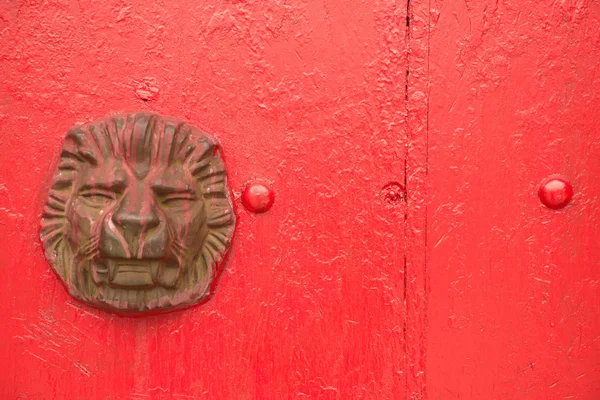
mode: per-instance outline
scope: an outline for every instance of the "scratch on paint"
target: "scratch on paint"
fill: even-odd
[[[74,365],[85,375],[89,377],[91,376],[91,374],[87,368],[86,368],[79,362],[73,362],[73,366]]]
[[[533,279],[537,281],[549,284],[552,282],[549,280],[541,279],[543,278],[534,277]]]
[[[47,363],[49,362],[45,359],[39,356],[32,353],[28,350],[24,352],[28,354],[29,354],[38,359],[46,363]]]
[[[49,362],[45,359],[33,353],[28,350],[27,350],[22,354],[28,354],[34,357],[53,367],[57,368],[62,371],[66,371],[62,368],[61,368],[57,365]]]

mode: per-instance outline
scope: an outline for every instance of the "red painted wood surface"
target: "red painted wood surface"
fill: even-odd
[[[600,399],[600,216],[599,211],[600,191],[600,79],[598,63],[600,48],[600,6],[585,1],[522,1],[517,3],[489,1],[436,1],[432,3],[429,67],[428,237],[427,388],[430,399]],[[547,176],[559,173],[573,184],[574,196],[570,204],[558,211],[545,207],[538,196],[538,187]]]
[[[346,4],[342,1],[312,2],[134,1],[52,1],[2,3],[0,16],[2,97],[0,113],[0,202],[1,332],[0,399],[168,399],[403,398],[407,379],[404,340],[404,242],[405,204],[402,199],[387,201],[380,191],[390,182],[404,182],[406,133],[404,123],[406,5],[386,2]],[[70,298],[45,260],[38,237],[39,222],[52,171],[66,130],[75,122],[89,122],[110,112],[149,110],[187,120],[220,139],[237,205],[238,227],[229,262],[213,299],[200,307],[163,316],[130,319],[95,310]],[[239,198],[246,182],[256,179],[271,183],[277,201],[265,215],[247,212]]]
[[[101,2],[48,0],[0,4],[0,294],[1,399],[366,399],[600,399],[600,267],[598,202],[600,198],[599,84],[600,6],[578,0],[546,2],[458,1],[241,1]],[[88,307],[70,298],[45,261],[38,237],[39,222],[57,153],[67,128],[113,112],[148,110],[184,119],[220,139],[237,207],[238,225],[230,259],[214,298],[198,308],[143,319],[121,317]],[[555,211],[543,206],[538,195],[539,183],[555,173],[571,182],[575,195],[567,207]],[[275,192],[275,204],[264,214],[249,212],[242,204],[241,194],[248,181],[266,182]]]

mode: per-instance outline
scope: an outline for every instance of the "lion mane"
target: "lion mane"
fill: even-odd
[[[67,133],[51,183],[41,223],[40,235],[47,260],[66,286],[71,295],[89,304],[123,314],[160,312],[192,305],[207,299],[213,294],[218,277],[222,270],[235,228],[235,215],[229,191],[219,143],[209,135],[184,122],[150,113],[129,113],[102,118],[86,125],[72,127]],[[93,241],[89,244],[79,243],[80,248],[74,248],[67,238],[68,212],[77,193],[76,185],[78,174],[85,168],[94,168],[112,158],[122,160],[142,172],[161,160],[171,163],[176,162],[188,171],[197,183],[201,193],[200,200],[204,202],[206,233],[196,259],[182,271],[174,288],[159,286],[149,288],[116,288],[94,282],[90,265],[85,259],[97,256]]]

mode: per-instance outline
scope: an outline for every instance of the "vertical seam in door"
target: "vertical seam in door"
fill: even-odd
[[[406,0],[406,56],[405,111],[407,139],[405,158],[405,188],[407,205],[405,217],[404,239],[406,248],[404,258],[404,307],[405,313],[403,334],[404,338],[405,360],[404,368],[407,400],[426,399],[426,373],[425,368],[427,317],[427,199],[429,112],[428,96],[429,88],[429,40],[430,23],[429,18],[430,0]]]
[[[406,0],[406,10],[405,53],[405,63],[406,67],[405,76],[405,97],[404,106],[406,134],[407,140],[405,145],[404,164],[404,183],[405,199],[407,203],[404,217],[404,232],[403,232],[405,247],[403,265],[403,310],[404,308],[403,331],[404,357],[405,361],[403,365],[406,395],[405,398],[408,399],[410,394],[408,389],[413,386],[409,382],[409,370],[410,360],[408,356],[407,336],[408,308],[407,302],[408,282],[408,252],[411,248],[408,244],[408,216],[409,212],[408,205],[408,150],[410,141],[410,137],[408,119],[408,95],[409,65],[410,23],[410,0]]]

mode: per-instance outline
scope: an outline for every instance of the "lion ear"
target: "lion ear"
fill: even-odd
[[[42,218],[41,223],[40,238],[44,246],[47,258],[57,273],[63,278],[65,277],[65,266],[68,265],[68,261],[63,259],[65,255],[65,226],[66,220],[65,215],[66,199],[62,193],[51,188]]]
[[[65,212],[68,200],[71,196],[76,173],[82,163],[98,164],[94,152],[94,145],[90,143],[90,134],[87,127],[74,127],[69,130],[62,147],[58,164],[52,179],[41,222],[40,237],[46,250],[46,255],[53,267],[63,278],[65,274],[64,268],[69,264],[62,258],[66,255],[65,248],[65,227],[66,221]]]
[[[66,222],[65,213],[67,201],[71,194],[76,164],[70,156],[62,156],[57,169],[54,174],[42,217],[40,236],[45,248],[55,252],[57,247],[63,239],[64,227]]]

